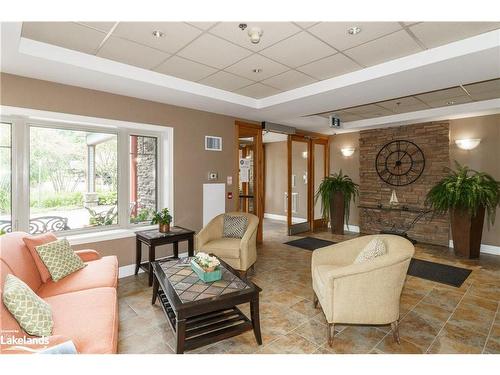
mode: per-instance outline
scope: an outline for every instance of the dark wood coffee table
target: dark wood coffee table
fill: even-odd
[[[153,275],[151,263],[156,260],[156,255],[155,251],[157,246],[168,244],[173,244],[173,258],[178,258],[178,245],[180,241],[188,241],[188,256],[194,256],[194,236],[195,232],[192,230],[177,226],[171,228],[170,232],[163,233],[156,229],[136,232],[136,260],[135,275],[138,274],[139,269],[142,269],[149,274],[148,281],[148,285],[151,286],[153,282]],[[142,244],[146,245],[149,249],[148,254],[148,261],[141,263],[142,257]]]
[[[180,353],[231,337],[253,329],[257,344],[262,344],[259,313],[259,294],[261,289],[246,278],[239,277],[233,269],[221,260],[222,279],[215,282],[205,283],[199,279],[189,266],[179,267],[178,263],[182,260],[167,259],[151,263],[154,274],[152,305],[158,298],[176,337],[176,352]],[[250,302],[251,319],[241,312],[237,305]]]

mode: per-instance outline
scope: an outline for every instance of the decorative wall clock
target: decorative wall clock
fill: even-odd
[[[403,140],[395,140],[384,145],[378,153],[375,161],[377,173],[382,180],[388,184],[395,186],[403,186],[408,185],[416,181],[422,175],[425,165],[425,158],[421,149],[414,142]]]

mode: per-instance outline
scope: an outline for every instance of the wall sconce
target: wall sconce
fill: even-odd
[[[348,157],[352,156],[355,150],[355,148],[351,147],[344,147],[346,148],[342,148],[341,151],[342,155]]]
[[[465,150],[471,150],[477,147],[479,144],[481,140],[482,139],[476,138],[478,139],[459,139],[455,140],[455,143],[460,149]]]

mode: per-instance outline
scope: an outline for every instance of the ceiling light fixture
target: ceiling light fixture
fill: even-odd
[[[252,72],[255,73],[261,73],[262,71],[262,69],[260,68],[256,68],[252,69]]]
[[[471,150],[477,147],[479,144],[481,140],[482,139],[477,138],[475,139],[459,139],[455,140],[455,143],[460,149],[465,150]]]
[[[157,38],[161,38],[165,36],[165,35],[162,31],[158,30],[154,30],[152,33],[153,37]]]
[[[455,100],[451,100],[445,103],[448,105],[453,105],[457,102]]]
[[[251,27],[248,32],[248,36],[250,37],[250,41],[254,44],[258,44],[263,34],[263,30],[259,27]]]
[[[350,35],[356,35],[360,33],[361,32],[361,28],[357,26],[354,26],[350,28],[347,31],[347,33]]]

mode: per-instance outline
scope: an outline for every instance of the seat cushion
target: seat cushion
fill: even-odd
[[[37,290],[37,294],[44,298],[65,293],[101,287],[111,287],[116,288],[117,284],[118,270],[118,261],[116,256],[105,256],[100,259],[86,263],[87,266],[75,272],[56,282],[50,280],[44,284]]]
[[[90,354],[105,354],[116,353],[117,349],[118,323],[118,312],[117,293],[115,288],[97,288],[95,289],[83,290],[76,292],[58,295],[46,298],[45,301],[51,306],[54,324],[53,331],[53,335],[63,335],[70,338],[74,343],[79,353]]]
[[[210,241],[203,245],[202,249],[199,250],[207,253],[211,253],[222,258],[229,258],[236,259],[240,258],[240,248],[241,240],[238,238],[220,238]]]

